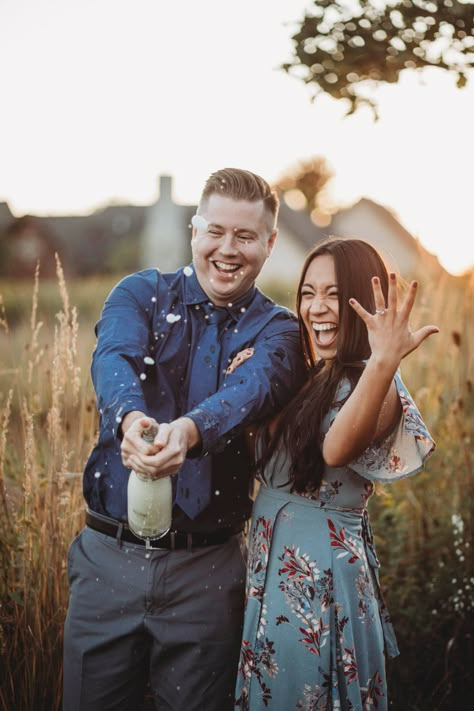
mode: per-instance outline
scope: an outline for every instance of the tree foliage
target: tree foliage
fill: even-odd
[[[386,3],[381,0],[314,0],[311,9],[307,11],[298,30],[291,39],[295,42],[293,60],[282,65],[282,69],[297,76],[316,90],[313,99],[322,92],[349,102],[349,114],[364,104],[370,105],[376,114],[376,105],[369,91],[384,82],[397,83],[401,72],[406,69],[420,70],[429,67],[438,67],[454,74],[459,88],[464,87],[474,63],[474,3],[467,0],[406,0]]]
[[[321,198],[327,185],[333,176],[333,174],[325,159],[321,157],[314,157],[306,160],[302,160],[287,170],[277,181],[274,186],[279,193],[284,194],[290,191],[295,190],[299,191],[304,197],[306,201],[306,209],[310,212],[313,210],[321,207]]]

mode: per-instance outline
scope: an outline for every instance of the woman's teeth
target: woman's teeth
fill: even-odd
[[[314,323],[313,322],[312,327],[315,331],[328,331],[336,328],[336,324],[324,323]]]
[[[330,323],[313,323],[312,327],[315,333],[315,341],[317,345],[321,347],[330,346],[334,343],[336,337],[337,331],[337,325]]]

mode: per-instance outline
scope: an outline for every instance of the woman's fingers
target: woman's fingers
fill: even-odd
[[[439,328],[435,325],[429,325],[420,328],[411,334],[411,347],[405,352],[404,357],[415,350],[427,337],[434,334],[439,333]]]
[[[380,313],[386,310],[385,298],[381,286],[380,281],[378,277],[372,277],[372,287],[374,296],[374,300],[376,313]]]
[[[389,274],[388,291],[388,309],[390,309],[394,315],[397,313],[398,305],[398,290],[397,275],[392,272]]]
[[[408,322],[409,317],[411,313],[415,300],[417,292],[418,284],[416,281],[412,281],[400,309],[400,314],[401,318]]]
[[[373,276],[372,283],[375,306],[375,313],[371,314],[353,298],[349,299],[349,303],[354,310],[367,326],[370,346],[373,353],[389,351],[391,355],[400,359],[412,352],[429,336],[439,332],[439,328],[433,324],[419,328],[414,332],[410,331],[409,319],[416,297],[418,285],[416,281],[412,282],[400,307],[398,309],[397,280],[396,274],[390,273],[387,304],[385,302],[379,279]]]
[[[355,298],[349,299],[349,304],[363,321],[367,324],[371,314],[364,309]]]

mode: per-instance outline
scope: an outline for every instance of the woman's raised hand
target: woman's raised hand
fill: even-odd
[[[384,358],[399,363],[401,359],[417,348],[429,335],[439,332],[439,328],[434,325],[423,326],[415,331],[410,331],[409,318],[415,301],[418,285],[416,281],[412,281],[402,304],[398,308],[397,283],[396,274],[391,273],[389,277],[388,296],[386,305],[379,278],[373,276],[372,283],[375,305],[375,314],[370,313],[354,299],[349,300],[350,305],[367,326],[369,342],[373,356]]]

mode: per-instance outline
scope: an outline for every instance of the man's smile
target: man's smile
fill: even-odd
[[[213,265],[220,271],[231,273],[235,272],[242,266],[239,264],[235,264],[214,260],[210,260]]]

